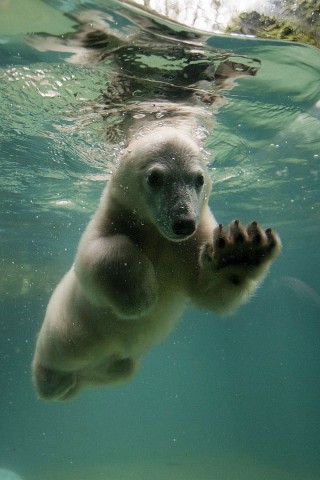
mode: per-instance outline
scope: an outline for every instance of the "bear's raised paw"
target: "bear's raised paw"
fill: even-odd
[[[238,219],[231,223],[228,233],[222,224],[221,224],[214,229],[212,243],[207,242],[202,248],[200,260],[202,265],[211,264],[212,267],[217,270],[228,267],[244,267],[249,270],[252,270],[271,261],[281,251],[281,243],[276,233],[270,228],[264,230],[254,221],[250,223],[247,227],[242,226]]]

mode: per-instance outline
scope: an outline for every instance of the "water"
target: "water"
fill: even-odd
[[[222,320],[211,314],[190,308],[171,336],[147,355],[137,376],[126,386],[91,390],[67,404],[47,403],[36,399],[30,379],[30,365],[35,340],[52,289],[72,262],[77,242],[97,203],[112,164],[121,146],[106,139],[105,128],[109,120],[103,119],[99,101],[115,67],[107,62],[79,64],[67,62],[71,53],[54,51],[40,52],[23,38],[27,32],[46,32],[52,35],[70,31],[75,23],[61,14],[84,2],[43,2],[38,1],[35,15],[16,14],[17,3],[0,3],[0,28],[1,164],[1,396],[0,479],[15,478],[2,470],[14,472],[24,480],[48,479],[175,480],[231,480],[266,479],[315,480],[320,478],[319,350],[320,330],[319,248],[320,72],[319,50],[303,45],[218,36],[205,39],[208,50],[217,64],[227,57],[257,70],[257,75],[237,77],[233,84],[216,88],[223,101],[206,107],[215,122],[206,141],[214,184],[211,206],[219,221],[226,223],[238,216],[244,223],[254,218],[277,229],[283,241],[283,252],[254,298],[230,318]],[[114,12],[112,28],[133,33],[149,25],[139,26],[114,3],[105,1],[83,6],[84,11],[94,7],[106,13]],[[155,37],[152,45],[155,65],[162,61],[161,44]],[[10,36],[8,20],[13,21]]]

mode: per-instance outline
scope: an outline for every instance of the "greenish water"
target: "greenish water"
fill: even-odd
[[[222,85],[217,90],[224,100],[212,112],[214,124],[206,141],[213,181],[213,193],[210,204],[218,220],[226,224],[236,217],[246,222],[253,219],[277,229],[283,241],[283,252],[253,299],[230,318],[222,320],[210,313],[189,309],[171,336],[147,355],[137,376],[126,386],[91,390],[67,404],[50,404],[36,399],[30,379],[30,366],[36,333],[41,323],[49,296],[57,282],[72,262],[78,240],[96,206],[118,147],[105,141],[105,123],[99,110],[92,108],[110,79],[114,66],[108,62],[69,64],[70,52],[41,52],[25,41],[24,34],[33,31],[55,34],[71,31],[73,24],[61,12],[82,3],[85,11],[95,8],[110,15],[116,4],[106,1],[88,5],[81,2],[57,2],[48,15],[48,3],[36,2],[37,14],[31,19],[8,10],[14,22],[11,36],[6,32],[5,16],[0,16],[0,53],[0,151],[1,179],[0,202],[1,285],[0,467],[17,473],[25,480],[97,479],[124,480],[316,480],[320,478],[320,296],[319,273],[320,195],[319,191],[320,131],[320,51],[304,45],[219,36],[207,37],[205,45],[217,63],[227,56],[258,69],[256,75],[235,78],[233,85]],[[122,10],[115,13],[110,27],[116,30],[141,28]],[[155,62],[163,60],[155,39]]]

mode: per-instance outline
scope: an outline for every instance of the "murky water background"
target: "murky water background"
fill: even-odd
[[[23,38],[28,31],[55,34],[72,31],[72,22],[62,15],[62,11],[81,4],[76,2],[57,2],[56,9],[38,1],[32,19],[13,11],[12,3],[0,3],[0,114],[1,215],[0,234],[1,286],[0,467],[17,473],[24,479],[60,479],[219,480],[266,479],[315,480],[320,478],[320,379],[320,304],[319,265],[320,57],[319,50],[304,45],[219,36],[208,37],[205,44],[207,49],[214,49],[217,63],[225,54],[257,67],[257,75],[235,78],[233,88],[218,87],[224,98],[218,108],[213,108],[214,124],[206,142],[210,157],[210,169],[214,183],[211,207],[220,221],[226,224],[238,216],[244,222],[254,219],[277,229],[283,241],[283,253],[252,301],[230,318],[222,320],[212,314],[190,309],[171,336],[147,355],[137,376],[124,387],[91,390],[69,404],[51,404],[36,400],[30,378],[30,367],[35,335],[41,323],[47,301],[55,285],[72,262],[77,242],[96,205],[119,147],[105,141],[105,120],[92,107],[109,81],[113,66],[105,62],[81,65],[67,63],[71,53],[38,51]],[[140,28],[129,19],[122,20],[123,10],[117,12],[114,28]],[[111,13],[115,3],[105,1],[81,6],[85,10],[94,7]],[[4,18],[10,18],[12,29],[10,35]],[[0,469],[0,480],[8,479]],[[5,9],[12,17],[1,16]],[[160,54],[152,60],[161,63]]]

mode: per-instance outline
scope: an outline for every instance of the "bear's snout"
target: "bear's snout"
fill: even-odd
[[[194,218],[187,216],[182,216],[184,217],[180,217],[173,222],[172,226],[172,230],[175,235],[186,237],[184,236],[189,236],[195,232],[196,228],[196,223]]]

